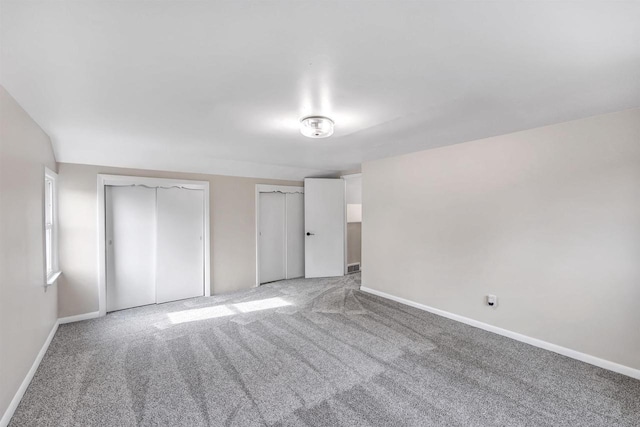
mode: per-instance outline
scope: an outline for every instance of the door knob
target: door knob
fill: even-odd
[[[314,233],[308,232],[307,231],[306,235],[309,236],[316,235]]]

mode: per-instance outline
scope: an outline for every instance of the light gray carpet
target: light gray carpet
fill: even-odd
[[[61,326],[11,422],[11,426],[251,426],[256,425],[367,426],[640,426],[640,382],[604,370],[359,291],[359,275],[336,279],[293,280],[269,284],[249,291],[121,311],[99,319]]]

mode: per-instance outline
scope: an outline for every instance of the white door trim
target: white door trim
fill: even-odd
[[[304,194],[304,186],[286,186],[274,185],[256,184],[255,195],[255,207],[256,211],[255,220],[255,236],[256,258],[256,278],[255,287],[260,286],[260,261],[259,238],[259,230],[260,210],[259,193],[266,193],[276,192],[285,193],[299,193]]]
[[[102,174],[97,174],[98,212],[98,274],[99,316],[106,316],[106,254],[105,191],[105,186],[119,186],[142,185],[153,187],[182,187],[182,188],[203,190],[204,196],[204,296],[210,296],[210,213],[209,182],[189,180],[142,177]]]

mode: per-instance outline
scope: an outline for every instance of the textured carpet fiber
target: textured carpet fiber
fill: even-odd
[[[103,318],[61,326],[11,422],[11,426],[248,426],[256,425],[375,426],[640,426],[640,382],[608,371],[359,291],[359,276],[353,275],[338,279],[292,280],[265,285],[250,291],[119,311]]]

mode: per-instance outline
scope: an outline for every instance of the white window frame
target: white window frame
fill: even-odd
[[[59,266],[58,227],[58,202],[57,173],[48,168],[45,168],[44,175],[44,182],[43,201],[44,211],[43,213],[45,238],[44,239],[44,259],[46,283],[47,286],[55,284],[61,273]],[[51,183],[51,193],[49,193],[48,183]],[[46,237],[50,229],[50,238]],[[47,244],[48,240],[50,240],[50,244]]]

